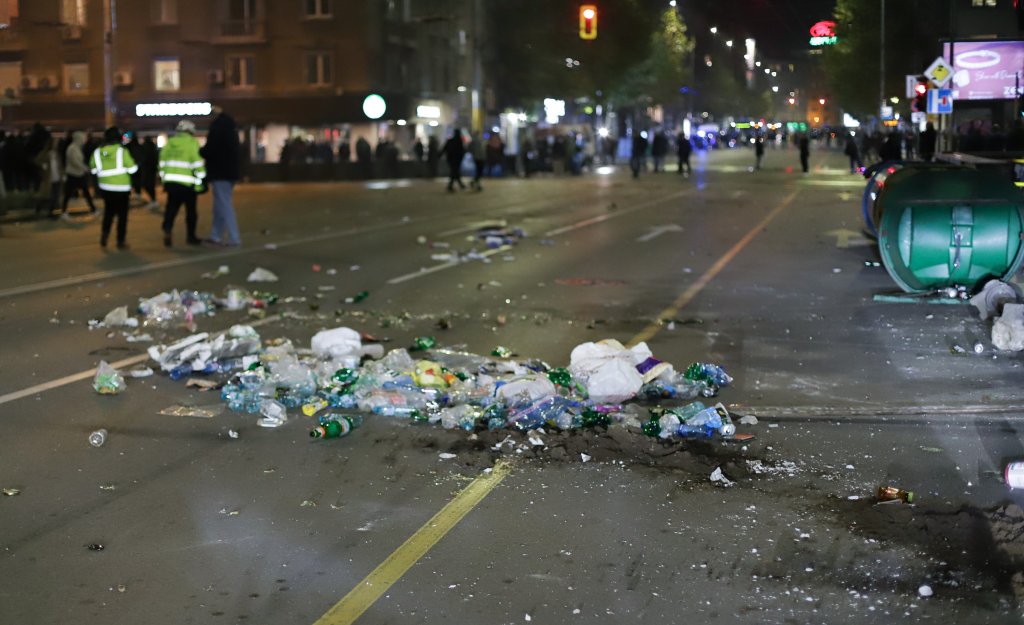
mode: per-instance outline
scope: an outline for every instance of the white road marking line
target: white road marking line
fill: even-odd
[[[688,189],[669,196],[653,200],[630,207],[590,218],[559,228],[548,231],[543,235],[546,237],[551,237],[599,223],[611,219],[630,214],[657,204],[663,203],[692,193],[693,189]]]
[[[0,405],[5,404],[26,397],[71,384],[91,377],[95,375],[97,368],[94,367],[88,370],[73,374],[0,396]],[[149,359],[149,354],[140,354],[108,364],[116,369],[120,369],[144,362]],[[282,319],[281,315],[273,315],[265,318],[247,323],[247,325],[257,327]]]
[[[143,273],[152,270],[164,269],[232,257],[259,251],[266,251],[266,247],[238,248],[192,257],[156,262],[118,270],[99,272],[59,279],[0,290],[0,298],[8,297],[113,278]],[[397,222],[362,228],[355,228],[342,231],[326,233],[275,243],[277,249],[347,236],[362,234],[414,223],[414,219],[403,219]]]

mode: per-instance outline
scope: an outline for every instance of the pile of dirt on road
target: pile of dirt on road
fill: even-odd
[[[880,503],[872,500],[838,500],[831,497],[825,505],[838,521],[853,532],[878,543],[911,550],[927,563],[928,579],[903,582],[913,585],[925,581],[948,596],[991,608],[1002,607],[999,602],[1009,596],[1019,602],[1024,600],[1024,511],[1017,504],[1006,504],[986,509],[964,504],[959,505],[943,502],[915,502],[913,506],[895,502]],[[892,576],[876,575],[871,578],[877,591],[880,584],[897,583]]]
[[[469,469],[480,470],[490,467],[500,458],[514,458],[531,462],[580,463],[589,462],[674,469],[700,476],[705,479],[718,467],[730,481],[753,476],[747,461],[759,460],[757,446],[719,438],[708,440],[678,438],[663,440],[647,436],[638,430],[619,426],[567,430],[563,431],[547,429],[521,431],[506,429],[492,430],[480,429],[471,433],[460,430],[447,430],[429,426],[421,427],[412,426],[412,432],[404,427],[388,428],[373,438],[373,443],[404,448],[420,448],[454,455],[453,461]]]

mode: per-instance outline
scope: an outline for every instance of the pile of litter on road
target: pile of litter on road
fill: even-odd
[[[385,352],[381,343],[363,342],[363,334],[342,326],[314,334],[309,348],[298,348],[287,338],[264,342],[252,326],[237,325],[222,334],[197,333],[171,344],[150,346],[149,355],[172,379],[219,374],[225,380],[220,395],[231,411],[258,415],[258,425],[275,428],[289,421],[290,412],[318,418],[319,426],[310,435],[325,438],[343,436],[361,424],[361,416],[337,411],[356,411],[473,431],[508,428],[524,432],[545,427],[569,430],[616,424],[633,427],[652,437],[734,437],[736,430],[727,410],[720,403],[710,407],[695,399],[713,397],[733,380],[718,364],[693,363],[682,372],[655,358],[644,342],[628,348],[613,339],[583,343],[571,350],[568,367],[553,367],[537,359],[517,360],[440,347],[432,337],[419,337],[408,347]],[[122,377],[117,384],[102,386],[115,393],[125,389]],[[507,356],[508,349],[497,347],[493,353]]]
[[[262,316],[268,306],[277,302],[277,295],[273,293],[248,290],[236,287],[227,287],[220,297],[209,292],[186,290],[175,290],[140,299],[136,311],[138,316],[129,313],[127,306],[120,306],[110,311],[102,320],[94,319],[89,322],[89,329],[122,329],[130,333],[125,335],[130,342],[153,339],[136,331],[142,328],[156,328],[167,329],[177,327],[184,327],[194,331],[200,318],[214,316],[218,310],[239,311],[248,309],[250,316]]]

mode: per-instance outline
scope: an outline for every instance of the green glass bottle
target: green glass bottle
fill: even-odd
[[[333,413],[320,417],[320,421],[321,425],[311,431],[310,438],[334,438],[346,436],[354,429],[358,427],[362,424],[362,417],[359,415],[342,415]]]
[[[431,349],[436,345],[436,339],[429,336],[424,336],[422,337],[417,337],[413,339],[413,343],[410,349],[412,351],[419,351]]]

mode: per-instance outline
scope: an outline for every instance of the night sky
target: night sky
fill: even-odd
[[[719,27],[721,35],[739,39],[751,36],[757,40],[759,48],[770,58],[791,58],[799,51],[808,49],[809,29],[818,20],[831,19],[836,0],[678,0],[686,12],[685,3],[693,3],[693,8],[705,14],[710,23]]]

